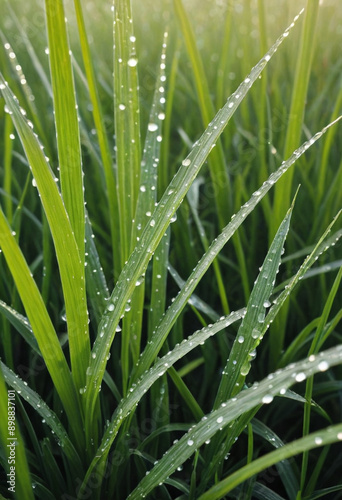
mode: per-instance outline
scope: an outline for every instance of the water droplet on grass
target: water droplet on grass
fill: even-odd
[[[190,159],[186,159],[182,161],[182,165],[185,166],[189,166],[191,164],[191,160]]]
[[[328,370],[329,366],[328,362],[326,361],[321,361],[318,366],[318,369],[322,372]]]
[[[191,439],[187,439],[189,440],[187,442],[188,446],[192,446],[194,443],[195,442]]]
[[[301,372],[297,374],[296,373],[295,380],[298,382],[304,381],[306,378],[306,374],[303,372]]]
[[[128,59],[127,63],[129,67],[134,67],[136,66],[138,62],[137,58],[131,57],[133,58]]]
[[[273,396],[271,395],[265,395],[262,399],[262,403],[267,404],[271,403],[273,400]]]
[[[158,125],[154,123],[149,123],[148,126],[148,130],[152,132],[157,131],[158,129]]]

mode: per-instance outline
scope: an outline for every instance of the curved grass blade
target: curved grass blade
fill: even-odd
[[[242,482],[277,463],[305,451],[317,448],[319,446],[324,446],[342,440],[342,424],[338,424],[323,430],[315,432],[305,437],[292,442],[255,460],[251,463],[241,468],[236,472],[231,475],[211,488],[204,494],[199,497],[199,500],[215,500],[221,498],[231,491]]]
[[[2,362],[0,362],[1,369],[6,382],[9,385],[40,415],[46,424],[54,434],[59,446],[63,449],[63,452],[68,459],[74,473],[78,475],[82,474],[83,467],[80,458],[75,449],[66,431],[57,416],[37,393],[28,387],[27,383],[21,379],[9,368]]]
[[[2,210],[0,208],[0,245],[4,254],[34,334],[50,375],[64,407],[79,442],[83,441],[80,413],[79,402],[67,363],[54,328],[36,284],[32,277],[31,273],[17,243],[8,226],[4,217]]]
[[[100,334],[95,341],[88,371],[87,386],[93,389],[86,392],[87,404],[87,412],[91,417],[104,372],[108,354],[120,319],[124,313],[126,305],[134,290],[138,279],[145,272],[149,261],[169,225],[172,218],[221,133],[240,103],[282,42],[287,36],[293,24],[278,39],[265,56],[252,70],[250,74],[228,100],[226,104],[218,113],[182,164],[154,211],[149,222],[123,270],[110,299],[108,307],[99,327]],[[233,234],[237,226],[240,225],[249,212],[251,207],[247,206],[243,211],[236,226],[233,221],[229,227]],[[267,192],[283,172],[281,171],[278,175],[270,178],[263,192]],[[323,132],[322,132],[296,152],[297,156],[303,153]],[[294,154],[284,167],[284,171],[297,159]],[[255,199],[259,201],[260,195],[256,194]],[[151,363],[149,354],[147,365]]]
[[[84,264],[81,259],[73,231],[53,174],[51,170],[37,138],[22,113],[15,99],[1,75],[0,76],[0,89],[3,95],[22,143],[31,169],[34,176],[41,199],[49,224],[54,242],[62,283],[67,319],[72,373],[77,389],[83,388],[85,381],[85,372],[89,362],[90,348],[88,330],[88,319],[84,273]],[[32,328],[33,323],[27,312]]]
[[[15,475],[14,486],[8,481],[8,491],[15,491],[15,498],[26,500],[34,500],[34,496],[32,488],[32,483],[30,475],[30,471],[25,451],[24,443],[18,426],[15,423],[15,430],[9,430],[9,418],[10,410],[15,412],[15,400],[8,394],[1,369],[0,370],[0,440],[3,450],[6,450],[6,473],[9,475],[10,467],[16,469]],[[9,445],[15,445],[14,458],[9,455],[10,450]],[[5,477],[9,481],[13,475]],[[10,489],[10,487],[15,490]]]
[[[333,122],[306,142],[292,154],[288,160],[284,161],[277,171],[270,175],[270,176],[257,191],[255,191],[249,201],[245,203],[237,214],[232,216],[231,222],[225,227],[221,234],[217,237],[203,256],[175,299],[169,308],[155,332],[151,345],[147,345],[141,357],[132,379],[134,380],[144,372],[152,364],[168,333],[172,327],[184,306],[191,296],[200,279],[209,267],[218,253],[232,236],[248,215],[252,212],[255,207],[277,181],[295,162],[299,157],[321,137],[323,133],[327,131]]]
[[[203,344],[205,340],[243,317],[246,310],[242,309],[222,318],[217,322],[195,333],[187,339],[170,351],[162,358],[132,386],[126,397],[121,400],[113,415],[111,422],[105,432],[98,451],[89,468],[83,483],[83,488],[91,476],[95,468],[102,470],[105,465],[106,458],[110,450],[112,444],[122,424],[125,420],[135,408],[140,400],[156,380],[163,376],[166,372],[173,364],[199,345]]]
[[[35,337],[31,327],[28,321],[25,317],[9,306],[4,302],[0,299],[0,311],[9,321],[20,334],[32,349],[34,351],[41,356],[41,353]]]
[[[342,346],[337,346],[317,355],[293,364],[278,372],[238,394],[235,398],[228,400],[194,426],[175,444],[167,452],[157,463],[149,473],[129,496],[128,500],[136,500],[152,491],[158,484],[162,483],[201,446],[215,434],[244,413],[261,404],[269,404],[277,394],[284,392],[298,380],[326,370],[330,367],[342,363]],[[270,465],[299,452],[303,449],[313,448],[328,442],[335,442],[342,439],[342,424],[332,428],[333,432],[326,430],[316,433],[300,441],[299,445],[293,443],[273,452]],[[265,458],[263,457],[240,469],[230,477],[235,479],[229,481],[229,487],[224,494],[259,471],[260,461],[263,465],[260,470],[264,469]],[[211,489],[210,493],[202,495],[203,500],[222,497],[210,496],[216,490]],[[248,473],[243,474],[247,469]]]
[[[277,470],[283,483],[289,498],[295,498],[298,490],[299,483],[290,464],[287,460],[283,460],[276,463]],[[257,434],[270,443],[274,447],[278,449],[279,448],[284,446],[284,443],[275,432],[260,421],[255,418],[251,422],[252,424],[253,432]],[[292,392],[291,390],[286,392]]]

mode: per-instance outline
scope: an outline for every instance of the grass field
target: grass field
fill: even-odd
[[[342,498],[342,391],[341,210],[342,206],[341,77],[342,10],[337,0],[276,1],[260,0],[217,1],[210,4],[186,0],[93,2],[89,0],[1,1],[0,36],[0,390],[0,499],[169,499],[190,500],[236,499],[305,500]]]

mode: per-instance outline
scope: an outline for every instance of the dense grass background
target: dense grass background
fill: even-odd
[[[25,402],[17,401],[17,420],[27,452],[23,459],[23,485],[33,485],[26,498],[61,498],[67,493],[72,497],[99,455],[98,447],[110,420],[119,427],[119,409],[132,399],[139,375],[189,335],[248,305],[275,299],[296,274],[308,253],[320,254],[314,248],[342,206],[341,124],[331,127],[271,189],[225,245],[178,314],[170,309],[170,332],[158,351],[153,331],[183,285],[211,243],[240,208],[295,149],[341,114],[341,68],[342,11],[337,0],[312,1],[230,120],[176,213],[156,219],[156,231],[172,222],[149,267],[134,279],[142,282],[128,304],[119,277],[132,280],[134,263],[145,257],[137,253],[124,267],[149,216],[191,149],[221,107],[307,2],[249,0],[198,5],[195,1],[132,2],[133,27],[117,21],[115,44],[124,61],[139,60],[123,68],[115,56],[113,85],[113,15],[110,2],[82,2],[86,33],[71,1],[65,2],[68,35],[72,55],[69,69],[67,39],[63,37],[63,16],[57,16],[52,3],[47,1],[50,25],[48,37],[43,2],[2,3],[0,63],[2,74],[32,122],[53,171],[52,177],[44,173],[46,165],[35,150],[31,162],[27,150],[33,139],[13,107],[17,130],[1,99],[0,146],[1,205],[13,235],[13,242],[2,221],[1,290],[1,361],[7,384],[11,379],[10,368],[26,382],[58,416],[68,435],[61,449],[38,413]],[[334,346],[337,366],[341,336],[341,219],[336,220],[325,251],[291,294],[258,347],[255,359],[233,339],[241,337],[240,321],[224,329],[196,349],[181,355],[179,362],[160,377],[125,420],[111,449],[108,472],[102,486],[91,484],[82,498],[126,498],[139,483],[150,498],[322,498],[340,499],[342,454],[341,445],[319,430],[341,422],[341,365],[305,381],[300,376],[292,392],[269,403],[263,392],[250,408],[243,390],[278,369]],[[120,319],[119,308],[103,315],[109,297],[118,281],[117,296],[126,314],[110,349],[100,398],[87,396],[96,385],[97,358],[106,348],[99,338],[102,331],[108,340]],[[200,448],[201,427],[195,427],[190,441],[198,442],[189,459],[180,445],[153,470],[152,465],[205,414],[213,418],[211,444]],[[278,262],[265,272],[267,286],[251,290],[281,222],[284,231],[274,240],[278,260],[286,237],[285,252],[273,287]],[[60,368],[41,359],[36,340],[22,317],[27,315],[42,352],[45,327],[57,333],[55,348]],[[220,404],[239,393],[241,414],[229,417],[233,423],[224,436],[216,422]],[[316,431],[327,445],[308,452],[313,442],[298,446],[296,458],[282,445]],[[257,459],[277,447],[284,455],[257,468]],[[242,363],[238,389],[231,387],[234,374],[232,351]],[[256,319],[246,313],[245,329],[251,336]],[[220,490],[220,481],[229,476],[233,490]],[[63,207],[51,180],[54,175],[63,194]],[[128,2],[114,2],[118,15],[130,6]],[[18,242],[30,270],[27,274],[15,243]],[[89,326],[85,308],[84,271],[87,284]],[[103,472],[109,449],[95,465]],[[148,352],[139,367],[134,367],[146,344]],[[35,297],[29,275],[31,272],[40,292]],[[1,494],[8,499],[4,468]],[[74,75],[77,114],[74,106],[71,67]],[[65,243],[67,231],[76,235],[71,244]],[[139,169],[143,147],[143,158],[150,170]],[[36,335],[41,317],[45,323],[40,337]],[[86,61],[86,35],[92,62]],[[179,460],[176,472],[168,478],[168,471]],[[219,482],[218,493],[204,493]],[[299,371],[301,367],[289,369],[288,379]],[[287,213],[300,183],[293,210]],[[3,447],[0,458],[5,468],[6,458]],[[77,283],[68,282],[74,269]],[[26,157],[20,143],[26,137]],[[273,392],[287,385],[282,380]],[[233,473],[238,472],[240,479],[235,484]],[[303,373],[313,375],[303,363]],[[7,397],[3,384],[0,397]],[[148,126],[158,122],[158,131]],[[86,223],[85,208],[91,224]]]

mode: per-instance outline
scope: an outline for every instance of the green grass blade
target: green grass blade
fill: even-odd
[[[174,0],[174,6],[185,42],[192,67],[197,95],[201,114],[203,126],[207,127],[214,113],[214,107],[211,99],[206,75],[201,57],[197,47],[194,33],[187,14],[183,5],[182,0]],[[230,183],[226,169],[222,145],[219,139],[208,160],[209,168],[215,194],[215,201],[217,206],[219,221],[221,228],[226,224],[231,211],[230,202]]]
[[[119,211],[120,233],[121,265],[122,268],[130,255],[132,232],[132,224],[134,220],[139,189],[140,165],[140,130],[137,65],[138,61],[135,49],[135,38],[132,25],[131,0],[118,0],[115,5],[114,14],[114,102],[116,146],[117,182]]]
[[[36,352],[41,355],[36,339],[34,336],[32,329],[27,319],[15,310],[2,301],[0,299],[0,311],[4,317],[6,317],[9,321],[14,327],[22,336],[30,347]]]
[[[3,375],[7,384],[11,386],[23,399],[29,403],[32,407],[42,418],[48,427],[52,430],[59,445],[62,447],[63,451],[70,462],[70,466],[73,467],[73,472],[77,474],[82,474],[82,464],[80,458],[75,449],[66,431],[56,415],[39,395],[28,386],[26,382],[21,379],[11,370],[0,361]]]
[[[6,476],[7,481],[12,480],[14,469],[14,481],[7,482],[7,486],[8,491],[15,492],[14,497],[19,500],[34,500],[34,496],[32,488],[32,482],[28,463],[25,451],[24,443],[16,419],[9,421],[9,417],[15,415],[15,399],[11,398],[14,391],[11,391],[11,397],[9,397],[1,370],[0,368],[0,442],[4,451],[6,450],[6,475],[11,472],[11,476]],[[13,450],[13,446],[9,447],[15,441],[14,456],[9,454]],[[9,431],[9,423],[14,424],[14,430]]]
[[[250,369],[251,359],[251,354],[259,343],[260,327],[264,321],[266,308],[270,305],[269,301],[280,264],[281,254],[284,248],[285,240],[289,230],[293,204],[282,222],[269,249],[248,301],[246,313],[239,328],[228,359],[222,375],[221,382],[217,394],[214,407],[216,408],[226,399],[233,396],[240,391],[244,383],[246,377]]]
[[[27,121],[20,109],[2,76],[0,76],[0,87],[22,143],[39,192],[44,209],[47,217],[54,242],[59,266],[65,302],[69,340],[72,373],[77,389],[82,388],[85,383],[85,372],[89,362],[90,350],[88,331],[88,320],[84,273],[84,264],[81,259],[72,228],[61,197],[56,184],[54,176],[49,166],[39,143]],[[32,328],[33,323],[27,312]]]
[[[146,495],[162,482],[183,463],[201,446],[217,432],[244,413],[260,404],[269,404],[277,394],[281,393],[291,386],[303,377],[308,377],[316,373],[324,371],[330,367],[342,363],[342,346],[338,346],[317,355],[293,364],[273,374],[272,384],[268,378],[250,388],[243,391],[234,398],[226,402],[218,409],[214,411],[204,419],[190,429],[157,463],[146,477],[142,479],[138,486],[129,496],[129,500],[134,500]],[[342,438],[342,425],[334,426],[332,434],[328,429],[322,431],[301,442],[301,446],[309,449],[317,446],[316,438],[320,438],[319,445],[337,441]],[[249,471],[248,476],[240,473],[247,469],[243,468],[233,475],[235,481],[234,486],[254,475],[257,461],[253,461],[252,464],[247,465]],[[280,448],[273,453],[276,458],[275,463],[282,459],[289,458]],[[217,497],[203,495],[203,498],[215,498]],[[229,486],[228,492],[233,488]],[[302,448],[294,453],[300,452]],[[291,450],[293,455],[293,446]]]
[[[232,474],[199,497],[199,500],[212,500],[221,498],[224,496],[244,481],[271,466],[281,461],[296,455],[306,450],[309,450],[332,443],[341,441],[342,437],[342,425],[339,424],[311,434],[310,435],[287,444],[282,447],[259,458]]]
[[[80,260],[84,265],[84,241],[85,235],[84,218],[84,207],[82,163],[81,156],[77,108],[67,31],[66,26],[66,18],[62,1],[46,0],[45,4],[46,10],[50,68],[52,84],[55,122],[57,137],[59,168],[62,196],[75,237],[79,252]]]
[[[111,237],[113,253],[114,271],[115,276],[115,267],[118,263],[120,258],[119,246],[117,245],[118,237],[118,212],[116,184],[115,180],[112,157],[106,133],[102,108],[98,93],[92,56],[90,50],[84,19],[80,0],[74,0],[76,15],[84,65],[89,89],[89,93],[93,109],[93,115],[101,156],[106,182],[111,233]]]
[[[291,106],[289,114],[289,121],[285,140],[284,155],[286,157],[297,147],[301,140],[303,122],[307,91],[308,87],[315,44],[315,30],[319,9],[319,0],[307,0],[304,18],[295,74],[295,81],[293,86]],[[289,172],[277,186],[275,190],[274,206],[273,211],[272,223],[270,227],[271,234],[275,232],[275,229],[280,222],[286,209],[290,202],[293,172]]]
[[[295,498],[297,493],[299,484],[292,467],[288,461],[284,460],[277,463],[276,466],[289,498]],[[260,421],[255,418],[252,421],[253,432],[254,432],[266,440],[274,447],[278,449],[279,448],[284,446],[284,443],[275,432]]]
[[[2,210],[0,210],[0,245],[4,254],[15,283],[19,294],[45,362],[60,398],[64,406],[66,412],[74,428],[75,434],[82,443],[82,435],[80,425],[80,411],[78,403],[78,399],[67,363],[51,321],[36,284],[33,279],[27,264],[9,227],[4,217]]]

